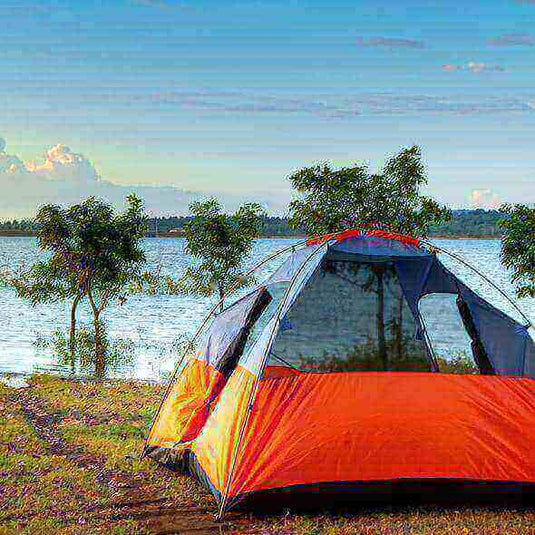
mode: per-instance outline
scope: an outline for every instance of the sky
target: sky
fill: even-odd
[[[283,213],[292,193],[287,176],[295,169],[325,160],[339,166],[365,162],[374,170],[401,147],[419,144],[429,172],[428,194],[455,207],[493,207],[503,202],[535,202],[535,0],[389,0],[343,1],[295,0],[290,1],[166,0],[44,0],[40,1],[4,0],[0,4],[0,218],[30,214],[40,202],[71,202],[87,194],[99,194],[117,204],[131,190],[142,194],[151,213],[184,213],[191,199],[216,194],[229,208],[245,200],[261,201],[272,213]]]

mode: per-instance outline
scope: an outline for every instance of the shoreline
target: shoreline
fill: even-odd
[[[86,384],[121,384],[126,385],[130,384],[134,385],[163,386],[167,384],[167,377],[160,380],[146,378],[126,377],[110,377],[98,378],[93,375],[63,374],[50,371],[30,371],[26,372],[10,371],[0,371],[0,385],[12,388],[24,388],[24,386],[15,387],[10,385],[20,382],[29,382],[32,378],[39,377],[52,377],[60,381],[75,382]]]

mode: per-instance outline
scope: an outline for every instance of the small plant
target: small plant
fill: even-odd
[[[299,360],[298,367],[303,370],[327,373],[357,371],[384,371],[383,360],[378,351],[377,345],[371,340],[363,344],[355,347],[344,357],[326,354],[319,358],[308,358],[301,356]],[[391,355],[389,371],[430,371],[430,364],[424,352],[407,338],[405,339],[406,351],[401,359],[395,357],[397,349],[395,340],[386,345]],[[450,353],[448,357],[436,357],[440,373],[471,375],[480,373],[480,372],[472,357],[461,351],[456,353]]]
[[[408,337],[404,337],[404,343],[405,351],[401,357],[398,356],[397,340],[394,339],[386,342],[386,350],[389,356],[387,369],[385,369],[385,359],[376,342],[371,339],[362,344],[356,345],[344,356],[334,355],[325,353],[319,358],[308,358],[301,356],[299,363],[299,368],[309,371],[315,371],[324,373],[358,371],[430,371],[430,364],[422,347],[415,343]]]
[[[481,373],[479,369],[475,363],[472,356],[463,351],[453,352],[449,353],[449,358],[441,357],[437,357],[437,362],[439,367],[439,371],[443,373],[458,374],[468,375]]]
[[[48,339],[40,335],[38,342],[40,347],[51,349],[58,359],[58,363],[65,366],[71,366],[74,372],[75,367],[84,372],[90,373],[94,366],[94,356],[95,334],[91,326],[81,325],[76,332],[74,362],[70,348],[70,340],[61,329],[56,329]],[[101,328],[102,346],[107,367],[114,370],[120,369],[133,363],[136,350],[135,342],[129,339],[109,339],[106,328],[103,324]]]
[[[183,277],[174,288],[170,287],[169,291],[189,293],[197,295],[208,296],[215,294],[221,299],[231,289],[236,289],[249,283],[250,279],[246,278],[243,269],[243,263],[251,251],[255,239],[260,236],[263,223],[264,212],[260,205],[253,203],[244,204],[232,215],[225,214],[217,200],[212,199],[204,202],[195,202],[190,205],[192,219],[185,226],[186,250],[196,263],[186,269]],[[170,280],[168,285],[173,286]]]

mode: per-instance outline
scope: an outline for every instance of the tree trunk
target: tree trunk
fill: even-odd
[[[100,313],[94,313],[94,332],[95,354],[95,374],[98,378],[102,378],[105,376],[106,368],[106,363],[105,350],[103,336],[103,327],[99,319]]]
[[[94,336],[95,364],[95,374],[98,378],[102,378],[105,376],[106,368],[106,351],[104,335],[104,328],[100,320],[100,315],[104,307],[102,300],[99,306],[95,303],[89,284],[86,292],[93,314]]]
[[[379,266],[376,272],[377,282],[377,329],[378,345],[379,357],[383,365],[383,370],[388,371],[389,367],[388,357],[386,345],[385,334],[384,309],[384,270]]]
[[[73,302],[71,307],[70,320],[69,348],[71,361],[71,368],[74,373],[75,362],[76,340],[76,315],[77,307],[79,303],[81,298],[80,296],[76,296]]]

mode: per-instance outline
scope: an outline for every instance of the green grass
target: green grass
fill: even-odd
[[[192,478],[173,473],[150,461],[138,459],[147,425],[163,391],[162,387],[148,384],[107,381],[103,383],[72,381],[41,375],[32,377],[30,388],[16,391],[0,385],[0,535],[96,534],[195,533],[319,534],[426,534],[535,534],[535,513],[533,509],[412,507],[357,510],[352,513],[281,514],[270,516],[256,516],[251,513],[232,513],[222,526],[213,521],[216,510],[212,497]],[[23,411],[24,405],[45,418],[47,434]]]

